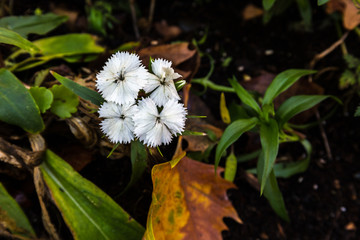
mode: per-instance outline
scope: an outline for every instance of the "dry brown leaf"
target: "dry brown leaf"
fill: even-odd
[[[157,22],[154,24],[157,32],[164,37],[165,41],[172,39],[176,37],[181,34],[181,29],[177,26],[169,26],[166,21],[167,20],[162,20],[161,22]]]
[[[343,24],[346,29],[351,30],[353,29],[360,24],[360,21],[359,6],[356,6],[354,2],[351,0],[330,0],[327,4],[327,9],[326,9],[329,14],[334,12],[336,11],[340,11],[343,15]]]
[[[200,63],[200,58],[198,53],[195,47],[188,43],[183,42],[183,43],[168,44],[164,45],[152,46],[145,48],[141,49],[138,53],[144,65],[148,67],[150,57],[154,58],[163,58],[172,61],[172,67],[174,67],[176,72],[182,75],[182,78],[185,79],[190,80],[198,70]]]
[[[244,9],[242,13],[242,16],[245,21],[262,16],[264,12],[263,9],[259,8],[252,4],[248,4]]]
[[[169,162],[161,164],[155,165],[152,170],[153,190],[153,197],[148,216],[147,229],[143,239],[170,240],[175,240],[194,239],[199,240],[222,239],[221,231],[227,230],[227,226],[223,222],[223,217],[231,217],[241,224],[241,221],[226,194],[226,191],[230,188],[235,188],[234,184],[225,180],[220,177],[221,167],[214,175],[214,166],[198,162],[185,157],[172,169]]]
[[[356,227],[354,223],[353,222],[349,222],[345,227],[346,230],[351,231],[355,231],[356,229]]]

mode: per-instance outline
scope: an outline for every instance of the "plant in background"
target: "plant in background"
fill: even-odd
[[[254,131],[259,132],[261,144],[261,149],[258,153],[257,169],[250,170],[251,172],[256,173],[260,184],[260,194],[265,196],[276,213],[285,220],[289,220],[283,199],[277,183],[276,177],[288,177],[296,173],[305,171],[309,163],[309,155],[311,150],[311,146],[307,141],[302,139],[287,123],[292,117],[312,107],[329,97],[325,95],[304,95],[294,96],[288,99],[275,111],[274,106],[274,99],[280,94],[286,90],[303,76],[314,73],[316,71],[291,69],[280,73],[273,81],[267,89],[260,105],[256,101],[253,96],[242,87],[235,78],[229,79],[230,84],[242,102],[244,106],[238,106],[237,109],[242,117],[238,119],[233,119],[229,126],[225,130],[223,135],[220,140],[216,149],[215,164],[216,169],[226,149],[239,139],[242,134],[248,131]],[[307,151],[308,157],[301,161],[279,165],[275,163],[280,143],[296,141],[301,142]],[[234,166],[234,161],[233,150],[227,161],[227,166]],[[227,171],[234,171],[232,167]]]
[[[360,59],[359,59],[354,56],[350,54],[346,54],[345,56],[344,54],[344,60],[345,60],[347,64],[347,68],[342,74],[339,80],[339,87],[340,89],[344,89],[350,87],[357,86],[353,89],[359,94],[360,94],[359,88],[360,84]]]

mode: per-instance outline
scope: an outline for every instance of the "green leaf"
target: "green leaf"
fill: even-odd
[[[222,155],[229,146],[237,140],[238,140],[243,133],[252,129],[258,123],[258,119],[254,117],[255,118],[237,120],[230,124],[225,130],[222,136],[216,149],[215,162],[215,172],[219,164],[220,160],[220,159]]]
[[[111,51],[113,53],[115,53],[119,51],[131,51],[135,49],[135,48],[140,46],[140,42],[139,41],[135,42],[131,41],[133,42],[128,42],[124,43],[121,45],[116,49]]]
[[[306,30],[310,30],[312,26],[312,9],[311,5],[310,0],[296,0],[298,7],[299,10],[303,21],[304,26]]]
[[[233,101],[228,108],[229,109],[230,117],[232,120],[233,121],[240,119],[249,118],[251,118],[250,117],[247,112],[243,105],[241,105],[237,104]]]
[[[11,233],[17,239],[35,239],[36,237],[35,233],[29,221],[24,213],[18,204],[9,194],[0,182],[0,216],[1,226]]]
[[[48,13],[43,15],[23,16],[11,16],[0,19],[0,27],[6,28],[15,32],[16,32],[23,37],[27,37],[31,33],[43,35],[54,29],[63,23],[67,21],[68,18],[65,16],[59,16],[52,13]]]
[[[233,182],[235,178],[237,170],[237,160],[236,156],[232,153],[227,157],[225,164],[225,167],[224,178],[229,181]]]
[[[286,90],[291,86],[298,80],[303,76],[315,73],[316,71],[312,70],[290,69],[278,74],[266,90],[263,101],[262,105],[270,104],[268,105],[272,104],[274,99],[280,94]]]
[[[327,3],[329,0],[318,0],[317,2],[318,6],[320,6]]]
[[[274,165],[274,170],[276,177],[278,177],[287,178],[299,173],[305,172],[308,167],[310,160],[312,149],[310,142],[306,140],[302,140],[301,143],[303,146],[306,152],[306,157],[303,159],[295,162],[285,163],[278,163]]]
[[[63,85],[55,85],[50,89],[53,94],[54,99],[50,109],[50,111],[61,118],[65,119],[66,118],[70,118],[72,113],[74,113],[77,111],[77,107],[79,103],[79,100],[77,95]]]
[[[276,117],[278,121],[280,129],[281,127],[289,120],[296,115],[313,107],[322,101],[328,98],[330,96],[324,95],[297,95],[299,96],[295,96],[291,97],[284,102],[278,109],[276,113]]]
[[[240,99],[243,103],[249,106],[253,109],[258,113],[260,114],[261,110],[259,106],[253,97],[238,83],[235,77],[231,78],[233,79],[229,79],[229,81],[231,85],[234,89],[236,93]]]
[[[62,58],[62,57],[75,55],[82,54],[87,54],[102,53],[104,50],[104,48],[96,44],[95,38],[88,34],[81,34],[76,33],[72,34],[68,34],[46,38],[41,39],[34,42],[35,45],[41,50],[43,55]]]
[[[359,117],[360,115],[360,106],[357,107],[357,108],[354,116],[357,117]]]
[[[73,169],[62,159],[51,151],[47,150],[44,158],[44,162],[39,166],[44,180],[56,205],[60,211],[66,223],[76,240],[89,239],[120,239],[133,240],[141,239],[144,233],[144,228],[133,219],[114,201],[100,189],[92,183],[84,178]]]
[[[62,84],[83,99],[91,101],[95,105],[99,106],[105,101],[99,93],[92,90],[83,86],[82,86],[75,82],[56,73],[57,72],[50,71],[51,74]]]
[[[356,81],[356,76],[354,72],[348,69],[345,69],[345,70],[342,74],[339,80],[339,87],[340,89],[344,89],[350,86],[352,86],[356,84],[357,80]]]
[[[269,175],[272,170],[274,164],[278,153],[279,143],[279,131],[277,122],[273,119],[269,119],[269,123],[262,123],[260,126],[260,138],[262,149],[262,156],[259,160],[257,166],[257,170],[260,181],[261,187],[260,194],[262,194]]]
[[[131,142],[131,156],[132,172],[130,180],[128,184],[122,193],[126,192],[128,189],[140,179],[147,166],[147,154],[146,147],[140,142],[136,140]]]
[[[265,186],[264,192],[264,196],[266,197],[270,204],[272,208],[276,213],[276,214],[284,220],[288,222],[290,221],[282,195],[278,186],[277,180],[274,173],[273,169],[270,173]]]
[[[263,6],[266,11],[270,9],[273,5],[275,2],[275,0],[263,0],[262,2]]]
[[[346,54],[345,56],[344,54],[344,59],[346,62],[349,68],[354,69],[352,68],[357,68],[360,64],[360,59],[350,54]]]
[[[48,89],[44,87],[31,87],[29,90],[31,94],[39,108],[41,112],[41,113],[45,113],[45,111],[49,109],[53,101],[53,96],[52,92]]]
[[[5,28],[0,27],[0,43],[11,44],[9,45],[14,45],[26,51],[30,52],[34,52],[34,53],[39,51],[39,48],[31,42],[21,36],[17,33],[11,30],[9,30]]]
[[[43,64],[54,59],[63,59],[70,62],[86,61],[94,59],[98,54],[104,52],[105,49],[102,47],[97,45],[94,37],[89,34],[68,34],[46,38],[41,39],[33,42],[41,51],[42,55],[38,56],[33,56],[26,59],[21,62],[8,66],[13,71],[21,71],[29,69]],[[17,51],[9,57],[7,62],[11,61],[15,62],[17,60],[13,58],[23,52]]]
[[[8,123],[16,125],[31,133],[37,133],[43,130],[45,126],[41,117],[39,109],[30,93],[16,77],[9,71],[4,69],[0,69],[0,120]]]

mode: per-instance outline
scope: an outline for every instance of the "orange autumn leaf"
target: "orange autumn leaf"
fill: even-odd
[[[224,216],[234,218],[237,222],[242,223],[225,192],[230,188],[235,188],[234,184],[223,179],[220,176],[221,169],[218,169],[216,176],[214,173],[214,166],[198,162],[185,157],[172,169],[169,162],[156,165],[152,170],[153,190],[153,197],[148,216],[147,227],[144,237],[147,240],[153,239],[160,240],[176,240],[195,239],[200,240],[217,239],[222,240],[221,231],[228,229],[223,221]]]
[[[343,15],[343,23],[344,27],[348,30],[352,30],[353,29],[360,24],[360,13],[359,7],[360,9],[360,4],[356,4],[351,0],[330,0],[327,4],[327,9],[326,9],[328,13],[332,13],[335,11],[340,11]]]

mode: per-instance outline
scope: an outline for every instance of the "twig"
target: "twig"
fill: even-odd
[[[155,7],[156,0],[151,0],[150,4],[149,13],[148,24],[147,28],[147,32],[149,32],[150,31],[153,19]]]
[[[310,69],[313,69],[315,65],[318,61],[326,56],[330,53],[340,45],[344,42],[347,37],[349,33],[350,32],[346,32],[341,38],[334,43],[328,48],[322,52],[318,54],[315,55],[315,56],[310,63]]]
[[[132,18],[133,22],[133,26],[136,38],[139,39],[140,37],[140,36],[137,24],[136,12],[134,4],[135,4],[135,0],[129,0],[129,2]]]
[[[323,137],[324,144],[328,159],[331,160],[332,160],[332,155],[331,150],[326,133],[322,124],[321,121],[320,115],[318,110],[316,110],[316,116],[319,123],[319,127],[321,132],[322,139]]]

